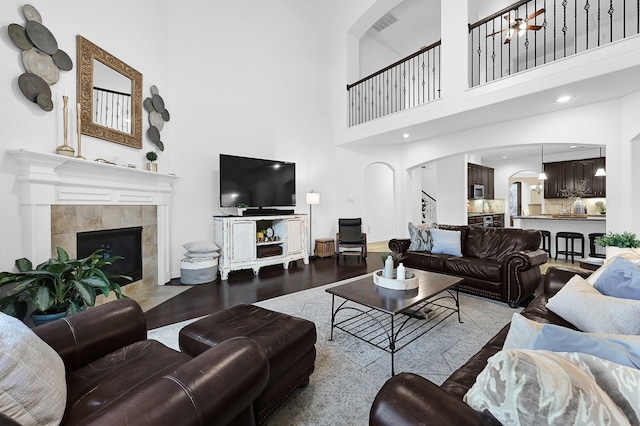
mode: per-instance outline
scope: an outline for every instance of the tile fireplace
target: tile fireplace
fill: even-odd
[[[173,189],[172,183],[177,177],[172,175],[78,159],[54,154],[8,149],[7,153],[19,163],[20,170],[16,179],[18,186],[22,222],[21,229],[24,255],[36,264],[45,261],[55,254],[55,247],[61,246],[73,257],[77,257],[76,239],[78,233],[133,227],[141,227],[142,278],[139,282],[142,286],[162,285],[170,281],[169,224],[169,208]]]

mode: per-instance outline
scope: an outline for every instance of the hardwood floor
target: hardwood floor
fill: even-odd
[[[239,303],[252,303],[362,275],[382,268],[382,252],[369,251],[367,259],[363,261],[354,256],[341,257],[337,262],[335,257],[319,258],[312,259],[307,266],[301,261],[290,264],[287,271],[280,265],[262,268],[258,276],[254,276],[251,270],[238,271],[230,273],[228,281],[222,281],[218,278],[215,282],[194,286],[145,312],[148,328],[152,329],[216,312]],[[581,270],[578,264],[551,260],[541,268],[543,274],[549,266],[560,266]],[[177,278],[166,286],[182,286]]]
[[[369,252],[367,258],[363,261],[354,256],[340,257],[338,261],[333,257],[311,259],[308,266],[301,261],[291,263],[287,271],[280,265],[262,268],[256,277],[251,270],[238,271],[230,273],[227,282],[219,279],[214,282],[195,286],[171,298],[165,302],[145,312],[148,328],[152,329],[216,312],[239,303],[251,303],[327,284],[372,272],[382,267],[381,253]],[[181,285],[178,279],[173,279],[169,285]]]

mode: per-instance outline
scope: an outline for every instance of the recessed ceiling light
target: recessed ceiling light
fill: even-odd
[[[580,147],[576,145],[572,145],[568,148],[572,149],[576,149]]]
[[[559,97],[558,97],[555,102],[558,103],[564,103],[570,101],[574,97],[570,95],[564,95]]]
[[[409,138],[410,136],[410,134],[406,133],[405,132],[402,136],[404,137],[402,138]]]
[[[500,157],[503,159],[509,158],[506,156],[507,155]]]

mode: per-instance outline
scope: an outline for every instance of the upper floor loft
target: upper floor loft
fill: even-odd
[[[461,0],[446,1],[426,0],[420,6],[428,4],[435,12],[423,19],[430,29],[424,32],[424,47],[347,85],[347,121],[349,126],[342,143],[398,143],[428,138],[450,132],[546,112],[567,107],[553,102],[562,95],[573,96],[572,107],[621,97],[640,90],[640,2],[627,0],[522,0],[492,11],[487,8],[501,6],[500,0],[481,2]],[[359,45],[360,55],[374,52],[370,39],[367,46]],[[381,43],[387,45],[379,56],[384,56],[393,39],[381,37]],[[468,19],[466,24],[460,5],[466,5]],[[360,58],[360,68],[366,70],[368,63]],[[392,10],[382,17],[387,20],[394,16]],[[376,37],[370,29],[364,38]],[[414,4],[420,0],[404,0]],[[417,13],[427,14],[424,8]]]

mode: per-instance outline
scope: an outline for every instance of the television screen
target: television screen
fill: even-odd
[[[295,181],[295,163],[220,154],[220,207],[236,207],[243,204],[250,207],[296,206]]]

